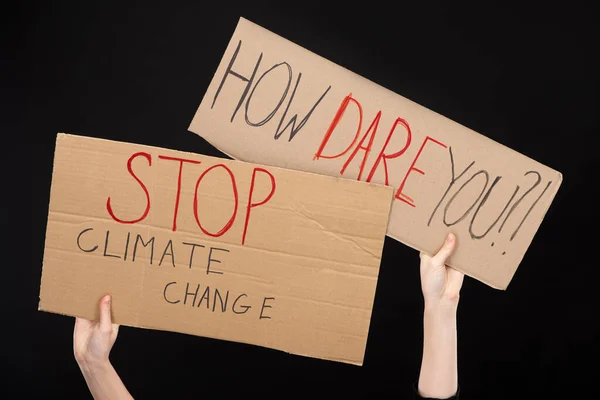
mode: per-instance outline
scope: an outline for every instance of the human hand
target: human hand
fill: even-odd
[[[109,363],[109,354],[116,340],[119,326],[112,323],[111,314],[111,297],[108,295],[102,298],[99,304],[100,314],[100,321],[92,321],[81,318],[76,318],[73,344],[75,357],[80,367],[89,366],[101,366]]]
[[[456,248],[456,237],[450,233],[439,251],[433,257],[420,253],[421,260],[420,265],[421,285],[425,302],[424,317],[423,356],[418,385],[418,394],[424,398],[449,398],[457,393],[458,389],[457,354],[457,339],[456,318],[460,290],[463,282],[464,274],[446,265],[446,261]]]
[[[432,257],[420,252],[420,271],[422,291],[426,305],[431,304],[440,304],[457,305],[459,298],[459,294],[465,274],[445,265],[446,261],[454,251],[456,246],[456,238],[454,234],[449,233],[446,238],[442,248]]]

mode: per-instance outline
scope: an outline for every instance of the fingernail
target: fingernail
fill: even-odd
[[[104,301],[106,305],[110,305],[111,299],[112,298],[108,295],[106,296]]]

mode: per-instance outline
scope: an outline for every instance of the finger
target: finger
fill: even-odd
[[[103,297],[100,303],[100,327],[103,332],[112,332],[111,307],[111,297],[108,295]]]
[[[432,262],[436,265],[441,266],[445,264],[447,260],[453,252],[455,248],[456,240],[454,233],[449,233],[446,237],[445,241],[441,249],[437,253],[436,255],[432,257]]]

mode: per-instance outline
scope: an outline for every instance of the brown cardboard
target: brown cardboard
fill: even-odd
[[[390,185],[396,190],[387,235],[427,254],[435,253],[449,230],[458,237],[458,249],[448,261],[449,265],[495,288],[506,289],[519,265],[562,181],[560,173],[329,61],[253,23],[241,18],[221,61],[189,128],[222,151],[236,159]]]
[[[39,310],[95,319],[98,301],[106,292],[113,296],[113,318],[117,324],[184,333],[258,345],[307,356],[362,365],[382,252],[393,194],[393,189],[384,186],[140,145],[62,134],[58,134],[56,144],[40,295]]]

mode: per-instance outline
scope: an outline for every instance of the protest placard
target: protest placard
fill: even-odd
[[[114,324],[171,331],[263,346],[301,355],[361,365],[364,356],[382,252],[393,194],[391,187],[153,147],[59,133],[56,144],[40,294],[39,310],[97,320],[97,302],[107,293],[112,295]]]
[[[388,185],[396,189],[387,235],[427,254],[434,254],[449,231],[455,232],[459,248],[448,261],[449,265],[495,288],[506,289],[533,239],[562,181],[562,175],[556,171],[321,57],[245,19],[241,18],[188,129],[201,136],[220,150],[236,159]]]

